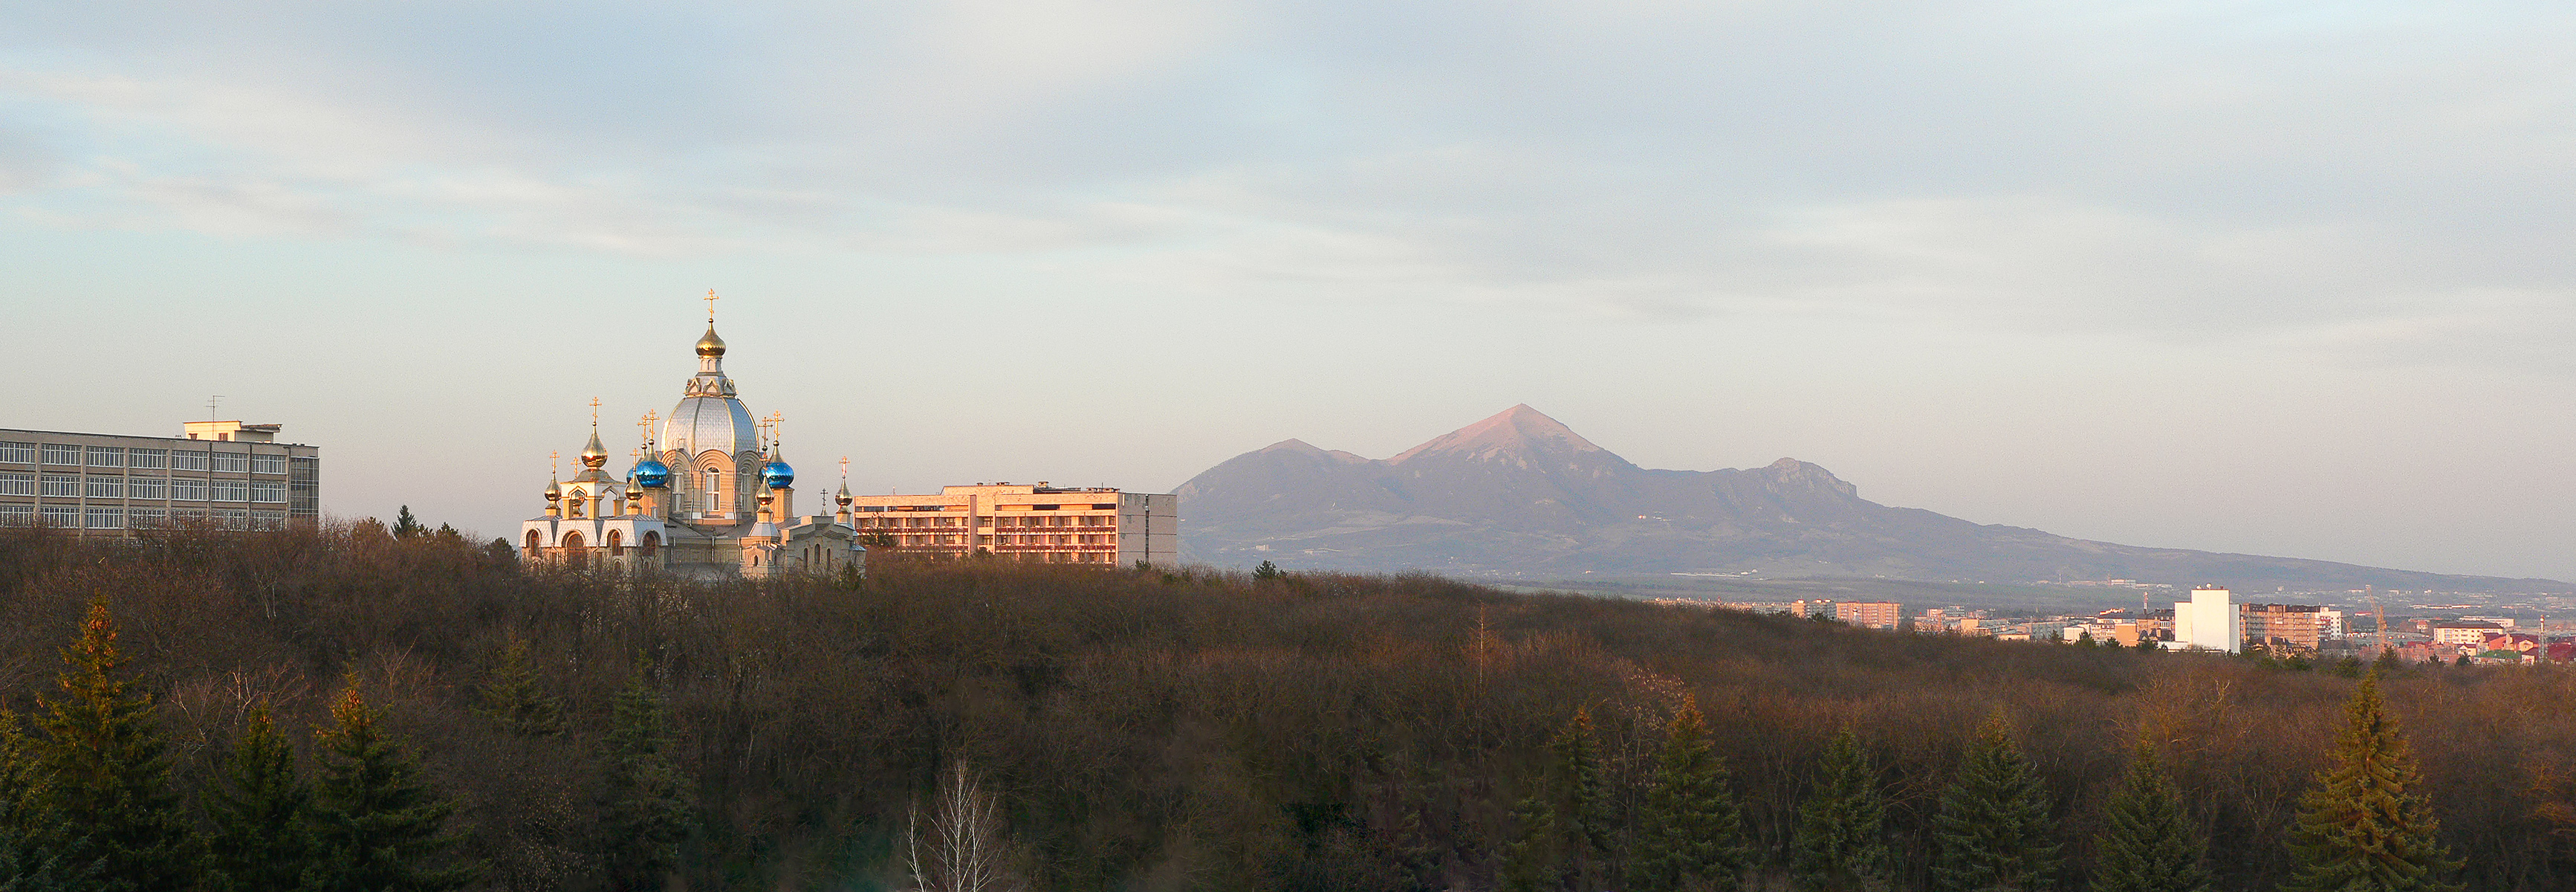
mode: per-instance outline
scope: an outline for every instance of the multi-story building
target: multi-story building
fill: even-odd
[[[1129,493],[1113,488],[1069,488],[1005,483],[945,486],[936,494],[851,497],[854,525],[864,541],[876,541],[893,552],[950,556],[988,554],[1022,561],[1127,566],[1140,562],[1164,567],[1177,563],[1177,495]]]
[[[281,425],[220,421],[184,422],[180,438],[0,429],[0,524],[41,524],[91,535],[124,535],[127,530],[198,524],[227,529],[281,529],[292,523],[313,523],[319,520],[319,459],[317,446],[276,442]]]
[[[2192,601],[2175,603],[2172,646],[2177,649],[2213,650],[2234,653],[2241,651],[2244,638],[2242,615],[2232,602],[2232,591],[2216,586],[2197,586],[2192,593]]]
[[[2498,623],[2481,620],[2450,620],[2430,622],[2430,630],[2433,641],[2438,644],[2480,644],[2488,637],[2502,632],[2505,627]]]
[[[1901,617],[1901,604],[1894,602],[1834,602],[1835,619],[1842,622],[1866,628],[1892,630],[1898,629]]]
[[[2316,651],[2325,635],[2326,620],[2321,614],[2322,608],[2314,605],[2240,604],[2243,634],[2247,640],[2277,647],[2285,647],[2308,651]]]

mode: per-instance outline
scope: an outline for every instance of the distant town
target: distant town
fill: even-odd
[[[2552,621],[2548,615],[2576,613],[2576,596],[2358,589],[2337,591],[2276,591],[2259,601],[2219,586],[2183,587],[2127,580],[2037,583],[2136,590],[2142,607],[2031,616],[1955,604],[1915,607],[1892,601],[1812,599],[1785,601],[1734,601],[1711,598],[1661,597],[1647,599],[1663,605],[1787,615],[1899,632],[2127,648],[2238,653],[2309,662],[2374,661],[2387,651],[2403,662],[2502,665],[2576,662],[2576,615]]]

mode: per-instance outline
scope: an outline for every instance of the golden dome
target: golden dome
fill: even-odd
[[[603,466],[607,458],[607,453],[602,445],[595,426],[587,444],[580,454],[580,461],[587,468],[596,469]]]
[[[696,343],[695,348],[698,355],[702,357],[722,357],[726,351],[726,344],[717,334],[711,324],[705,335]]]

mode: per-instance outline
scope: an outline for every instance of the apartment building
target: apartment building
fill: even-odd
[[[1177,495],[1128,493],[1115,488],[1072,488],[1004,483],[944,486],[938,495],[851,496],[852,523],[863,541],[898,554],[957,556],[984,554],[1030,562],[1131,566],[1138,562],[1167,567],[1177,563]]]
[[[1895,630],[1899,627],[1901,615],[1901,604],[1894,602],[1835,602],[1833,606],[1835,618],[1842,622],[1866,628]]]
[[[276,441],[281,425],[220,421],[184,422],[182,437],[163,437],[0,429],[0,524],[42,524],[87,535],[122,535],[127,531],[199,522],[227,529],[282,529],[290,523],[313,523],[319,520],[319,462],[317,446]]]
[[[2255,604],[2242,604],[2242,630],[2246,640],[2278,647],[2288,647],[2308,651],[2317,650],[2322,639],[2327,637],[2327,619],[2322,613],[2323,608],[2314,605]]]

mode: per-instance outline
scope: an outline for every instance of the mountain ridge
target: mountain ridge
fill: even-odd
[[[1760,468],[1701,471],[1650,469],[1637,466],[1524,403],[1385,459],[1371,459],[1292,438],[1221,462],[1180,486],[1185,554],[1223,564],[1276,558],[1303,567],[1368,571],[1424,570],[1470,576],[1568,578],[1579,575],[1756,572],[1778,576],[1859,576],[1934,582],[1985,580],[2020,582],[2125,579],[2176,584],[2220,582],[2247,588],[2380,588],[2455,591],[2563,591],[2572,587],[2562,581],[2429,573],[2308,559],[2138,546],[2063,537],[2035,529],[1974,523],[1923,509],[1879,505],[1824,467],[1787,456]]]

